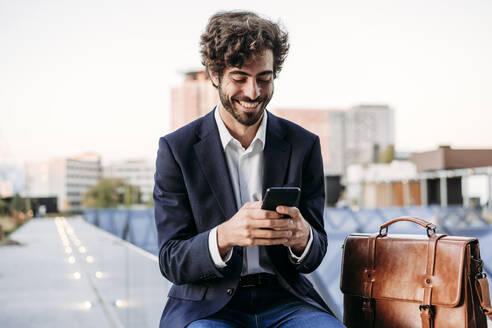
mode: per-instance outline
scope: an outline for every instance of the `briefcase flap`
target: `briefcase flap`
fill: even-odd
[[[341,289],[344,294],[381,299],[389,299],[421,303],[423,303],[424,287],[432,287],[431,305],[454,307],[460,302],[463,283],[462,284],[465,257],[466,245],[477,239],[462,237],[443,237],[437,242],[434,275],[426,277],[428,250],[428,237],[424,235],[388,235],[376,239],[374,261],[374,271],[370,266],[369,245],[371,234],[352,234],[345,239],[342,268]],[[368,295],[370,287],[372,281],[372,295]]]

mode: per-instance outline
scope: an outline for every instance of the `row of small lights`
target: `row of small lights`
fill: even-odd
[[[66,254],[68,255],[68,262],[72,264],[76,263],[76,259],[73,254],[73,250],[70,244],[69,238],[82,257],[85,256],[85,261],[88,263],[94,263],[94,256],[87,255],[87,250],[85,246],[83,246],[79,238],[77,237],[73,228],[67,221],[64,217],[56,217],[55,222],[60,238]],[[114,303],[116,307],[121,308],[127,306],[127,302],[123,300],[117,299]],[[93,304],[89,301],[82,302],[82,307],[88,310],[92,308]],[[71,275],[75,280],[80,280],[82,276],[80,272],[76,271]],[[96,271],[94,275],[97,279],[102,279],[105,275],[100,271]]]

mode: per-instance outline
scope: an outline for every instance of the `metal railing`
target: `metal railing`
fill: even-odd
[[[155,255],[158,253],[157,238],[157,232],[155,224],[153,209],[90,209],[84,211],[83,216],[86,221],[98,227]]]
[[[478,237],[480,241],[482,257],[485,264],[484,268],[487,273],[492,274],[492,226],[482,215],[478,209],[455,206],[441,207],[437,206],[419,207],[410,207],[386,208],[353,210],[349,208],[326,208],[324,212],[324,222],[329,242],[327,253],[323,261],[317,270],[309,276],[322,296],[338,317],[341,317],[343,309],[343,299],[340,289],[340,278],[342,251],[341,247],[346,236],[352,232],[373,233],[379,231],[379,227],[385,222],[391,219],[402,216],[415,216],[435,223],[438,228],[438,232],[453,235],[469,236]],[[153,209],[138,210],[132,209],[96,209],[83,211],[85,220],[157,256],[157,235]],[[391,227],[391,233],[422,233],[422,228],[409,222],[400,222]]]

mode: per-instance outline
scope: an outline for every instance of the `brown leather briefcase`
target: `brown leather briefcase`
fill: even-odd
[[[448,236],[435,233],[435,225],[421,219],[410,217],[403,217],[389,221],[381,226],[379,233],[371,234],[353,233],[344,241],[341,284],[341,289],[344,294],[344,323],[349,328],[389,327],[394,328],[487,328],[486,315],[492,319],[488,280],[482,269],[483,263],[480,257],[479,244],[477,238]],[[399,221],[410,221],[427,228],[427,235],[404,235],[388,234],[388,226]]]

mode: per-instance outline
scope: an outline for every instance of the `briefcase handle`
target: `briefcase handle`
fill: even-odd
[[[381,225],[380,229],[379,236],[383,237],[387,235],[389,226],[394,223],[403,221],[412,222],[417,224],[427,229],[427,234],[429,237],[434,234],[435,234],[436,230],[436,225],[427,221],[414,217],[405,216],[399,218],[393,219]]]

